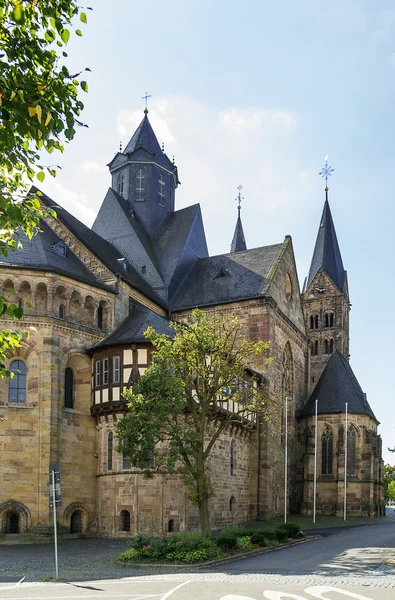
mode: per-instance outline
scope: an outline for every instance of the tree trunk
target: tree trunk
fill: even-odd
[[[202,496],[201,502],[199,506],[200,528],[201,532],[205,534],[211,534],[211,531],[209,519],[209,496],[208,492],[204,492]]]

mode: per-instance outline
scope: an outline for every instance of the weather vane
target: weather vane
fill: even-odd
[[[237,198],[235,199],[238,203],[238,207],[237,207],[240,214],[241,204],[241,203],[244,199],[245,198],[241,196],[241,191],[243,188],[243,186],[239,185],[237,189],[239,190]]]
[[[144,99],[145,101],[145,106],[144,113],[146,114],[148,113],[147,102],[148,98],[152,97],[151,96],[150,94],[149,96],[147,91],[144,96],[140,99]]]
[[[328,165],[328,154],[325,158],[325,165],[322,169],[319,174],[320,176],[321,174],[322,178],[325,178],[326,184],[325,192],[326,191],[328,191],[327,180],[328,182],[328,177],[331,176],[331,175],[334,170],[331,166]]]

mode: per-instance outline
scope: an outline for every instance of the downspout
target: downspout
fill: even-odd
[[[258,421],[257,425],[258,429],[257,433],[258,435],[258,450],[257,471],[257,511],[256,520],[259,521],[261,520],[260,507],[260,496],[261,474],[261,415],[258,416]]]

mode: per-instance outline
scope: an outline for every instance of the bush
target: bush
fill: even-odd
[[[128,545],[132,548],[137,550],[141,550],[142,549],[149,544],[152,538],[143,535],[139,533],[136,536],[128,541]]]
[[[261,546],[259,547],[264,547],[268,545],[268,540],[264,531],[259,531],[252,533],[251,538],[252,545],[253,544]]]
[[[283,529],[278,528],[274,533],[275,533],[276,540],[279,542],[285,542],[288,538],[289,536],[287,531]]]
[[[216,559],[220,557],[221,553],[220,549],[217,547],[215,539],[200,533],[183,533],[161,538],[156,538],[143,536],[139,534],[128,543],[132,547],[120,556],[120,560],[131,560],[137,563],[139,559],[147,562],[151,561],[156,562],[177,562],[190,563]]]
[[[243,536],[239,536],[235,539],[237,539],[237,549],[243,550],[251,546],[251,536],[249,535],[245,535]]]
[[[279,526],[277,529],[286,531],[288,535],[288,537],[293,537],[291,538],[297,537],[300,531],[300,529],[299,525],[289,522],[291,523],[285,523]]]

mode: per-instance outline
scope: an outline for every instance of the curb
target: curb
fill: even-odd
[[[303,544],[309,542],[324,538],[322,535],[318,535],[296,540],[275,546],[272,547],[256,549],[237,554],[220,559],[197,564],[191,564],[151,563],[130,563],[126,561],[115,561],[121,565],[127,567],[167,568],[184,569],[197,569],[225,564],[229,563],[233,561],[268,553]]]

